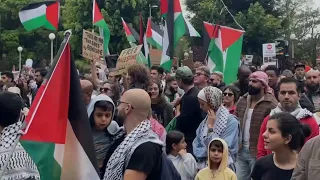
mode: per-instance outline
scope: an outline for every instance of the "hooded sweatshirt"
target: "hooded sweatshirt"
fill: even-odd
[[[205,168],[199,171],[195,178],[195,180],[237,180],[236,174],[229,168],[228,167],[228,146],[226,142],[222,139],[218,138],[214,138],[209,144],[208,149],[208,167]],[[210,159],[210,147],[211,143],[215,140],[220,140],[223,145],[223,153],[221,162],[218,169],[213,173],[211,169],[210,168],[211,163],[212,163]]]
[[[99,162],[99,166],[100,166],[104,159],[110,147],[113,143],[117,135],[117,133],[121,131],[121,129],[116,122],[112,120],[108,127],[106,131],[98,131],[93,125],[92,128],[92,133],[94,145],[98,162]],[[88,106],[87,111],[89,119],[90,120],[94,120],[93,118],[91,119],[90,118],[94,110],[95,103],[99,102],[100,101],[106,101],[110,102],[113,106],[113,108],[112,119],[113,119],[115,112],[115,108],[116,108],[113,102],[109,96],[102,94],[93,98]]]
[[[197,168],[197,164],[195,158],[189,153],[187,153],[181,156],[181,155],[174,156],[170,154],[166,157],[171,160],[174,165],[176,169],[179,173],[181,177],[181,180],[194,180],[194,178],[198,170]]]
[[[301,108],[300,104],[298,103],[297,109],[290,113],[291,114],[297,118],[300,122],[300,123],[309,125],[309,126],[311,130],[311,135],[308,137],[306,137],[305,142],[306,142],[310,139],[319,135],[319,128],[318,124],[313,116],[313,114],[309,111],[306,109]],[[271,116],[276,113],[283,112],[281,108],[281,104],[279,103],[277,107],[275,109],[271,110],[270,115],[269,115],[264,119],[262,125],[261,123],[260,131],[259,135],[257,148],[258,150],[257,155],[257,159],[272,153],[272,151],[269,151],[264,148],[264,141],[263,134],[266,130],[267,123],[270,117]]]

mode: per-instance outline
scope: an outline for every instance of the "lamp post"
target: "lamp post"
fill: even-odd
[[[51,67],[53,63],[53,41],[55,38],[55,34],[54,33],[50,33],[49,36],[50,41],[51,39]]]
[[[20,45],[17,49],[19,53],[19,72],[21,72],[21,53],[23,49]]]
[[[158,6],[157,5],[153,5],[149,4],[149,16],[151,20],[152,14],[152,10],[151,12],[152,8],[158,8]]]
[[[294,58],[294,40],[296,39],[296,35],[295,34],[291,34],[290,37],[290,38],[292,45],[292,58]]]

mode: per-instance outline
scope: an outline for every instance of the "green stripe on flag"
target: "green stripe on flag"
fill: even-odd
[[[104,46],[104,53],[107,54],[109,54],[106,52],[109,52],[109,48],[108,47],[110,39],[110,30],[104,19],[101,20],[96,22],[94,25],[99,27],[103,29]]]
[[[168,60],[161,64],[161,67],[167,71],[170,72],[172,66],[172,62],[174,62],[170,59],[171,60]]]
[[[182,14],[183,13],[179,13],[175,19],[174,22],[174,40],[173,45],[174,43],[174,48],[175,48],[180,39],[185,35],[186,31],[186,27],[184,18]]]
[[[227,52],[226,63],[224,73],[224,81],[227,85],[228,84],[235,82],[237,79],[237,69],[239,68],[240,62],[240,57],[242,48],[243,38],[243,34],[237,41],[228,48]]]
[[[156,42],[153,38],[147,38],[147,42],[153,46],[157,48],[155,49],[160,49],[161,51],[162,47],[162,46]]]
[[[24,22],[23,21],[23,25],[27,31],[32,31],[30,30],[36,29],[43,26],[44,25],[51,24],[47,21],[46,16],[45,14],[37,17]]]
[[[60,180],[61,173],[62,169],[61,167],[55,159],[54,157],[55,145],[54,143],[41,142],[25,141],[21,140],[23,141],[20,141],[21,144],[37,166],[40,176],[42,180]],[[50,169],[46,168],[48,167],[52,167]]]
[[[128,35],[127,38],[128,41],[132,43],[135,43],[136,41],[136,40],[133,35]]]

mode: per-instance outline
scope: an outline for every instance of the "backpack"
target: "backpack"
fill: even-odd
[[[168,159],[166,154],[163,151],[162,156],[161,175],[161,180],[181,180],[181,176],[180,175],[173,164],[170,159]]]

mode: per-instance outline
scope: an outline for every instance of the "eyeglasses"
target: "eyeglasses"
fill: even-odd
[[[121,101],[116,101],[116,106],[118,106],[123,103],[124,104],[130,105],[133,110],[135,108],[129,103]]]
[[[235,94],[231,93],[223,93],[223,96],[225,96],[231,97]]]

